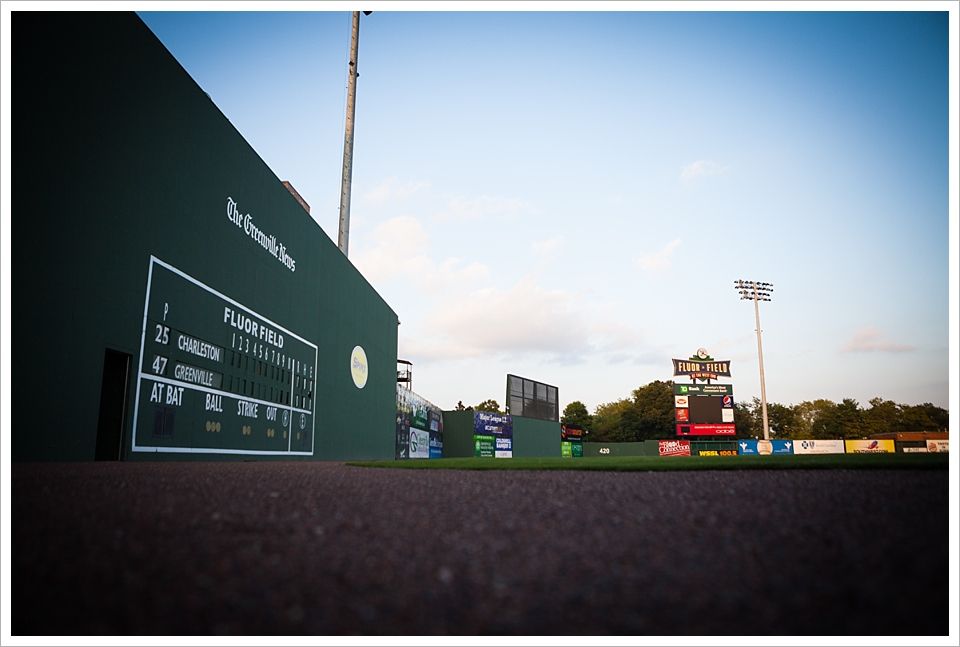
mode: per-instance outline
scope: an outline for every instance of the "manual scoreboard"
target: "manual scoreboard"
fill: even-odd
[[[134,411],[132,452],[186,452],[223,454],[310,455],[314,454],[315,387],[317,364],[317,346],[288,329],[157,258],[151,257],[146,292]]]

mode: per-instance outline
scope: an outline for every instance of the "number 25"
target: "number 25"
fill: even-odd
[[[157,323],[156,327],[156,331],[155,342],[165,345],[169,342],[169,327]]]

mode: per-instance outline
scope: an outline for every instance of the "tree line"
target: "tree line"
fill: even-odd
[[[496,400],[492,399],[487,399],[474,406],[465,406],[462,401],[459,400],[454,410],[459,411],[481,411],[497,413],[503,413],[500,408],[500,406]]]
[[[837,403],[825,398],[788,405],[772,402],[767,403],[768,424],[771,438],[818,439],[865,438],[877,433],[898,432],[946,431],[948,427],[948,411],[932,404],[906,405],[876,397],[869,401],[869,407],[864,408],[854,399],[846,398]],[[565,406],[561,423],[579,425],[590,432],[586,440],[593,442],[622,442],[676,438],[676,428],[673,381],[657,380],[632,391],[631,397],[598,405],[592,415],[581,401],[575,401]],[[763,438],[762,409],[759,397],[748,401],[735,403],[736,438]]]

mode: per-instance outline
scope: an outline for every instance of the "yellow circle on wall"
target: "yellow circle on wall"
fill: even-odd
[[[351,376],[357,388],[362,389],[366,384],[368,376],[368,361],[364,349],[359,345],[354,347],[351,355],[350,364]]]

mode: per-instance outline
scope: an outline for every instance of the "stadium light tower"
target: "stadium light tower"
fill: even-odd
[[[355,111],[356,105],[356,81],[358,76],[357,67],[360,18],[360,11],[353,11],[352,16],[350,54],[348,68],[348,80],[346,109],[340,210],[338,240],[338,246],[343,255],[348,256],[351,193]],[[363,11],[363,15],[370,15],[372,11]]]
[[[755,308],[756,328],[758,347],[763,428],[764,440],[769,440],[769,429],[765,388],[765,380],[762,349],[761,331],[759,315],[759,301],[771,301],[773,287],[772,283],[738,280],[733,283],[741,296],[741,300],[753,300]]]

